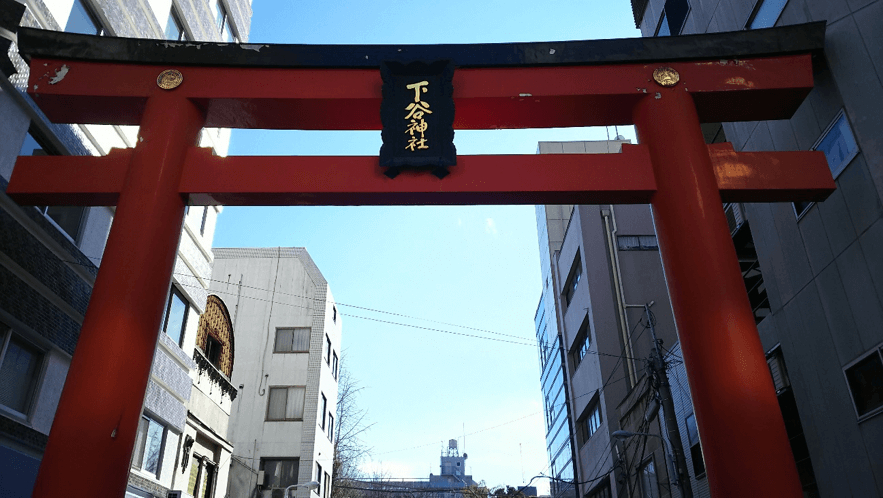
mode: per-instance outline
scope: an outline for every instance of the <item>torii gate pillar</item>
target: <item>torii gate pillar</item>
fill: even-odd
[[[704,434],[730,435],[725,438],[702,438],[702,449],[708,472],[710,490],[726,490],[725,496],[741,497],[758,496],[758,483],[763,483],[765,496],[800,497],[802,490],[770,376],[725,216],[707,146],[704,141],[693,98],[681,88],[660,89],[658,96],[647,96],[634,107],[634,120],[640,142],[649,147],[658,189],[651,202],[653,217],[683,357],[689,359],[691,396],[702,401],[693,405]],[[750,472],[733,466],[734,461],[750,462]],[[770,443],[761,452],[756,444],[758,439]]]

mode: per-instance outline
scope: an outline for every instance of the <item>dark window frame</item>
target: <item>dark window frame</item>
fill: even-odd
[[[832,175],[835,180],[838,178],[860,152],[860,149],[850,120],[844,109],[840,109],[810,149],[814,151],[819,150],[819,148],[828,136],[840,122],[842,118],[856,147],[846,155],[842,160],[834,169],[830,163],[828,165]],[[797,221],[800,221],[806,214],[817,202],[795,202],[791,204]]]
[[[862,422],[883,413],[883,403],[866,409],[862,412],[859,411],[859,407],[853,389],[854,385],[848,372],[869,359],[876,357],[882,370],[883,368],[883,343],[876,346],[869,351],[843,367],[843,374],[856,416],[858,422]]]
[[[39,388],[42,384],[46,365],[46,350],[40,347],[14,331],[10,326],[0,322],[0,372],[5,361],[9,346],[13,339],[34,353],[36,364],[31,378],[27,390],[26,400],[24,404],[25,411],[19,411],[16,407],[0,404],[0,408],[5,412],[9,412],[25,420],[30,420],[32,416],[37,399],[39,396]]]
[[[186,30],[186,26],[182,20],[177,7],[176,7],[174,3],[171,6],[164,35],[170,40],[175,41],[189,41],[190,37]],[[174,39],[168,38],[169,32],[169,25],[173,23],[178,32],[178,36]]]
[[[274,347],[273,354],[309,354],[309,337],[312,332],[311,327],[277,327],[274,339]],[[307,349],[301,350],[294,350],[294,333],[297,331],[307,331]],[[292,333],[292,341],[289,350],[278,349],[279,341],[278,337],[280,331],[286,331],[291,329]]]
[[[281,491],[285,489],[288,485],[298,484],[298,480],[300,460],[300,457],[261,457],[259,465],[260,465],[259,469],[265,472],[266,475],[268,463],[278,464],[286,463],[290,464],[295,463],[297,469],[294,473],[293,482],[287,483],[280,483],[277,487],[276,483],[267,483],[265,488],[271,491],[271,495],[274,498],[278,495],[281,496]],[[276,489],[280,491],[280,493],[275,493]]]
[[[587,354],[591,345],[591,330],[588,313],[586,315],[580,327],[570,351],[572,364],[573,362],[574,372],[582,364],[586,354]]]
[[[189,300],[184,293],[173,284],[170,289],[162,321],[162,332],[171,337],[168,333],[168,323],[170,318],[169,313],[171,309],[172,301],[172,296],[176,296],[184,303],[184,313],[182,323],[181,322],[180,334],[176,343],[180,347],[182,346],[184,339],[190,310],[192,307]]]
[[[332,365],[331,369],[332,377],[336,380],[338,379],[339,359],[339,358],[335,350],[333,353]]]
[[[788,4],[789,0],[785,0],[777,15],[773,20],[772,24],[763,26],[754,27],[752,25],[756,19],[763,5],[768,0],[757,0],[754,5],[743,29],[747,30],[760,29],[775,27],[777,23]]]
[[[565,303],[565,308],[569,306],[572,300],[582,276],[582,263],[580,250],[577,250],[572,264],[562,289],[562,297]]]
[[[80,31],[66,31],[70,22],[70,16],[78,4],[82,7],[85,14],[94,27],[96,32],[94,33],[84,33],[92,35],[103,36],[108,34],[104,24],[98,15],[94,6],[90,0],[74,0],[71,6],[71,10],[67,21],[63,31],[67,32],[80,33]]]

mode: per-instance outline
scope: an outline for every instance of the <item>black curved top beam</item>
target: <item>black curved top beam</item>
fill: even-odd
[[[189,42],[82,35],[20,27],[18,34],[19,51],[27,59],[34,57],[120,63],[193,65],[204,66],[289,68],[378,68],[381,61],[411,62],[450,59],[459,68],[589,65],[758,57],[823,51],[826,22],[819,22],[756,30],[664,37],[521,43],[410,45],[306,45],[284,44]]]

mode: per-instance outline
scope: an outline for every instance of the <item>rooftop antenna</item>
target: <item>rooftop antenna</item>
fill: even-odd
[[[519,443],[519,449],[521,464],[522,478],[522,482],[526,482],[524,471],[523,462],[522,443]]]

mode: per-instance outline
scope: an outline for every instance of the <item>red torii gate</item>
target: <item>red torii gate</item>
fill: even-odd
[[[706,122],[789,118],[812,88],[812,54],[823,49],[824,22],[769,30],[667,38],[458,46],[338,46],[234,45],[103,38],[21,29],[18,44],[32,65],[28,90],[45,114],[55,122],[141,125],[137,146],[101,157],[21,157],[6,192],[21,204],[117,205],[116,215],[41,466],[33,496],[86,495],[100,481],[103,495],[120,496],[125,490],[132,451],[186,204],[260,205],[650,203],[698,421],[710,486],[715,497],[800,497],[802,491],[720,201],[764,202],[824,200],[835,185],[821,152],[736,153],[729,144],[705,145],[699,124]],[[460,156],[444,180],[425,172],[405,171],[393,180],[384,175],[376,157],[216,157],[195,145],[201,127],[376,130],[380,128],[380,60],[454,60],[455,129],[479,129],[636,124],[641,145],[625,145],[621,154]],[[158,74],[171,67],[183,73],[183,83],[171,90],[158,87]],[[680,82],[653,77],[660,67]]]

